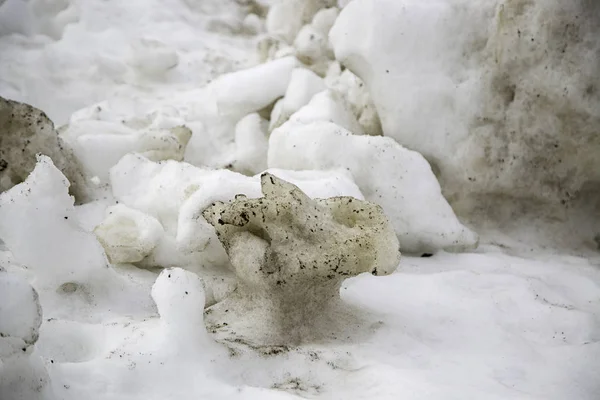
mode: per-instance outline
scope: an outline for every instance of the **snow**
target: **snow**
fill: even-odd
[[[147,246],[142,247],[141,236],[143,232],[138,224],[133,234],[135,239],[130,250],[148,256],[141,264],[151,266],[164,265],[190,268],[194,264],[203,268],[220,267],[227,264],[226,256],[213,231],[201,216],[202,210],[213,202],[233,200],[238,193],[251,197],[260,197],[260,176],[250,177],[226,170],[211,170],[198,168],[188,164],[171,161],[159,164],[138,155],[127,155],[111,171],[112,193],[115,199],[135,212],[143,213],[138,219],[146,218],[158,221],[164,234],[150,253],[146,252]],[[363,195],[349,174],[344,171],[323,172],[319,171],[290,171],[271,169],[271,173],[296,184],[310,196],[323,198],[346,195],[362,199]],[[102,241],[107,243],[112,250],[119,243],[118,235],[122,232],[128,232],[130,228],[122,219],[115,221],[115,216],[109,215],[100,226]]]
[[[236,155],[234,165],[235,170],[250,175],[256,174],[266,169],[266,157],[268,145],[267,129],[268,121],[261,118],[259,114],[252,113],[243,118],[236,124],[235,133]]]
[[[596,126],[600,120],[600,94],[595,88],[600,77],[599,60],[600,8],[586,1],[484,1],[355,0],[343,10],[331,31],[330,37],[337,59],[366,83],[381,117],[384,133],[403,145],[424,155],[439,171],[439,178],[447,196],[453,198],[468,213],[485,202],[492,208],[500,195],[513,198],[514,209],[522,208],[532,201],[546,203],[541,209],[559,213],[590,185],[599,180],[598,154],[600,147]],[[594,202],[597,194],[595,189],[587,201]]]
[[[155,97],[170,96],[173,91],[202,86],[220,74],[256,64],[257,58],[251,51],[253,38],[245,35],[235,35],[227,32],[245,17],[244,7],[231,0],[207,3],[203,2],[172,0],[136,0],[121,4],[99,1],[83,2],[71,0],[8,0],[0,9],[0,28],[4,34],[0,50],[0,87],[4,96],[33,105],[44,110],[57,125],[65,124],[74,111],[106,99],[142,99],[150,94]],[[139,61],[139,43],[161,41],[165,46],[146,50],[155,63],[166,63],[159,58],[171,52],[178,54],[179,64],[168,71],[163,79],[140,76],[134,68]],[[54,30],[53,39],[43,36],[5,35],[12,32],[27,33],[43,32],[49,29]],[[33,69],[27,67],[35,64],[39,67]],[[50,12],[41,10],[50,7]]]
[[[427,162],[420,154],[402,147],[393,140],[386,137],[352,135],[350,132],[331,122],[319,122],[303,124],[295,122],[293,115],[291,120],[273,132],[270,138],[268,163],[270,167],[283,168],[295,170],[312,169],[345,169],[350,172],[367,200],[379,205],[384,209],[398,236],[402,250],[412,253],[432,252],[441,249],[460,251],[476,247],[479,237],[468,228],[462,225],[441,193],[440,187]],[[421,212],[424,208],[428,210],[425,216]]]
[[[326,90],[312,96],[311,100],[307,105],[301,108],[288,119],[292,124],[296,123],[304,125],[319,121],[331,122],[357,135],[363,135],[364,131],[351,111],[349,106],[340,94],[332,90]]]
[[[216,202],[205,208],[201,215],[215,228],[218,239],[224,246],[237,279],[237,290],[222,301],[207,309],[208,322],[213,324],[221,340],[250,343],[255,346],[273,345],[278,346],[295,345],[308,341],[317,341],[342,334],[355,319],[339,299],[340,284],[347,278],[367,272],[377,276],[388,275],[396,269],[400,256],[398,240],[392,226],[380,206],[348,196],[333,197],[326,199],[312,199],[298,187],[269,173],[263,173],[260,177],[263,197],[253,199],[238,194],[232,202]]]
[[[293,69],[298,65],[298,61],[290,56],[262,64],[258,66],[229,74],[223,75],[211,83],[210,88],[214,94],[219,114],[231,114],[240,117],[259,110],[267,106],[279,97],[283,96],[289,83]],[[268,85],[263,84],[266,76],[268,80]]]
[[[56,133],[81,165],[84,179],[75,183],[57,155],[31,146],[18,124],[2,149],[12,162],[26,149],[29,176],[11,176],[0,163],[11,184],[0,195],[0,400],[294,399],[598,399],[600,395],[600,211],[598,181],[598,7],[588,1],[418,0],[128,0],[0,0],[0,96],[35,106],[55,123],[44,123],[49,139]],[[294,268],[332,255],[356,277],[330,275],[323,260],[315,270],[293,273]],[[246,211],[255,206],[269,216],[244,226]],[[72,185],[87,196],[77,204],[68,192]],[[376,214],[376,222],[364,220],[364,208]],[[293,323],[281,332],[274,320]],[[373,265],[383,269],[374,277]]]
[[[157,129],[152,127],[137,129],[129,127],[124,124],[105,121],[89,120],[70,123],[61,133],[61,137],[71,145],[76,156],[80,159],[88,175],[98,178],[100,183],[107,181],[110,168],[116,164],[125,154],[135,152],[157,161],[171,159],[182,160],[188,143],[192,134],[190,130],[184,126],[177,126],[170,129]]]
[[[160,239],[164,234],[163,228],[159,221],[151,216],[121,204],[113,206],[106,209],[106,218],[93,231],[103,246],[109,261],[116,264],[121,263],[134,263],[143,260],[157,245]]]
[[[326,89],[326,87],[322,79],[312,71],[302,68],[297,68],[292,71],[289,84],[286,90],[284,97],[275,104],[271,117],[270,129],[271,131],[285,122],[293,114],[311,101],[314,95]]]
[[[10,358],[15,354],[22,352],[26,352],[28,347],[32,346],[37,341],[39,334],[39,330],[42,320],[42,312],[37,293],[26,280],[21,277],[15,276],[4,271],[0,271],[0,286],[1,290],[0,315],[2,318],[0,320],[0,357],[5,358]]]

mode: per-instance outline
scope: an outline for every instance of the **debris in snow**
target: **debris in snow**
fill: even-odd
[[[41,154],[48,156],[69,180],[71,192],[80,202],[87,201],[89,193],[80,166],[71,149],[58,135],[51,120],[40,110],[27,104],[9,100],[0,97],[0,193],[24,181],[33,170],[37,162],[36,155]]]
[[[317,122],[305,125],[293,124],[289,121],[271,134],[269,146],[269,167],[301,170],[306,169],[346,169],[350,172],[367,200],[380,205],[388,216],[400,242],[402,251],[413,253],[431,252],[443,249],[457,251],[475,248],[478,242],[478,236],[460,223],[449,204],[443,196],[436,178],[426,160],[418,153],[402,147],[391,138],[374,136],[357,136],[332,123],[326,122]]]
[[[315,337],[337,325],[336,320],[340,307],[339,288],[344,279],[366,272],[376,275],[388,275],[398,267],[400,255],[397,238],[382,209],[374,204],[349,197],[338,197],[312,200],[297,187],[266,172],[260,177],[264,198],[251,199],[239,194],[231,203],[215,203],[204,210],[203,216],[215,229],[226,250],[238,280],[238,289],[222,302],[210,309],[210,318],[214,321],[224,321],[242,335],[247,335],[260,343],[274,345],[294,344]],[[247,332],[236,328],[236,324],[249,324],[237,320],[250,321],[251,331]]]

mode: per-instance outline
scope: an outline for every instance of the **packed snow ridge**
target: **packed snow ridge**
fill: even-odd
[[[0,399],[276,399],[303,398],[434,399],[461,398],[596,399],[600,393],[600,155],[600,5],[589,1],[521,0],[224,0],[155,0],[118,3],[95,0],[0,0]]]

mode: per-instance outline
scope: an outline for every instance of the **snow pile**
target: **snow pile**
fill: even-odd
[[[309,103],[291,116],[288,124],[308,124],[319,121],[327,122],[331,122],[357,135],[363,135],[364,131],[351,111],[343,98],[338,92],[331,90],[325,90],[313,96]]]
[[[56,130],[44,113],[28,105],[7,101],[0,104],[0,172],[0,199],[0,398],[114,400],[170,399],[407,398],[484,398],[595,399],[598,392],[600,276],[598,272],[598,154],[597,23],[599,8],[583,0],[565,4],[555,1],[280,0],[151,0],[122,2],[54,0],[0,0],[0,95],[40,106],[61,127]],[[564,253],[532,244],[544,243],[542,234],[563,237]],[[488,228],[489,216],[518,227],[519,236]],[[68,189],[85,203],[76,207]],[[566,230],[561,221],[567,218],[575,229]],[[533,219],[516,218],[532,210]]]
[[[71,282],[82,284],[98,281],[93,274],[103,274],[106,266],[100,247],[91,235],[77,230],[77,222],[72,220],[73,208],[73,200],[68,193],[68,181],[54,166],[51,159],[45,156],[40,156],[35,169],[23,183],[0,195],[0,215],[4,223],[0,227],[0,234],[4,242],[15,256],[18,261],[26,265],[34,271],[37,279],[56,288],[65,283]],[[65,247],[72,247],[73,251],[65,252]]]
[[[303,26],[310,23],[318,12],[323,8],[335,6],[335,1],[329,0],[310,0],[306,1],[298,0],[285,0],[274,4],[270,8],[266,20],[266,28],[268,33],[275,38],[286,42],[291,45],[297,37]]]
[[[477,247],[478,236],[459,222],[451,208],[442,195],[439,185],[426,160],[418,153],[405,149],[389,138],[362,136],[355,136],[333,123],[323,122],[298,126],[289,121],[272,133],[269,148],[269,166],[290,169],[348,169],[363,193],[366,199],[381,206],[390,220],[400,241],[401,251],[420,253],[444,249],[459,251]]]
[[[258,66],[219,77],[208,86],[214,97],[219,115],[228,115],[239,118],[245,115],[262,109],[284,94],[289,83],[292,71],[298,64],[296,57],[288,56]]]
[[[77,3],[67,0],[36,0],[20,1],[8,0],[7,3],[0,12],[0,34],[18,33],[32,35],[46,35],[54,39],[60,39],[69,24],[77,22],[80,16],[80,11]]]
[[[270,8],[267,18],[267,35],[259,44],[265,60],[276,59],[293,54],[302,64],[302,68],[295,70],[284,98],[277,102],[270,117],[270,131],[280,126],[302,107],[310,103],[312,104],[295,118],[305,122],[319,120],[335,122],[356,134],[381,135],[381,129],[379,119],[367,90],[358,77],[349,71],[342,71],[339,64],[335,59],[329,39],[329,33],[339,13],[339,9],[333,6],[332,2],[311,0],[307,1],[287,0],[276,4]],[[327,89],[316,98],[312,96]]]
[[[63,127],[60,134],[62,139],[71,145],[74,153],[80,161],[88,177],[96,177],[103,183],[107,182],[109,170],[125,155],[132,152],[137,152],[148,158],[156,161],[172,159],[177,160],[182,160],[188,143],[192,135],[190,129],[182,125],[162,128],[161,124],[173,125],[170,121],[164,122],[165,116],[158,114],[153,115],[145,120],[141,119],[120,122],[104,121],[99,114],[102,110],[100,105],[95,107],[96,114],[85,118],[83,114],[85,110],[80,111],[71,121],[68,125]]]
[[[218,237],[226,250],[238,280],[236,292],[210,310],[210,319],[226,327],[236,337],[236,330],[247,341],[259,344],[288,345],[335,335],[330,332],[339,328],[339,321],[344,312],[338,297],[341,284],[344,279],[367,272],[377,275],[387,275],[393,272],[399,263],[400,255],[397,238],[382,209],[374,204],[349,197],[340,197],[312,200],[297,187],[268,173],[260,175],[263,197],[254,200],[240,194],[230,203],[215,202],[201,213],[215,229]],[[349,325],[346,319],[342,327]]]
[[[212,170],[195,167],[186,163],[171,161],[160,163],[153,162],[139,155],[127,155],[111,171],[112,194],[120,204],[107,208],[105,219],[94,230],[112,263],[133,263],[141,267],[179,267],[192,270],[203,276],[207,283],[207,301],[210,305],[232,290],[234,281],[227,269],[229,262],[225,251],[219,242],[212,227],[202,217],[201,212],[213,202],[233,200],[236,195],[243,194],[251,198],[260,197],[260,176],[249,177],[226,170]],[[324,198],[338,196],[351,196],[363,200],[362,194],[346,171],[321,172],[317,171],[305,171],[299,172],[271,169],[272,174],[295,183],[311,197]]]
[[[235,159],[232,164],[232,169],[241,173],[248,175],[253,175],[265,170],[267,166],[266,160],[267,156],[268,140],[267,136],[268,122],[257,113],[252,113],[239,120],[235,127]]]
[[[266,151],[266,122],[256,116],[248,117],[254,113],[261,112],[284,94],[291,78],[292,71],[298,64],[297,58],[289,56],[234,73],[222,75],[204,89],[200,100],[194,96],[182,96],[181,107],[184,111],[184,119],[192,129],[193,135],[185,155],[185,160],[196,165],[203,165],[222,168],[228,166],[242,172],[259,173],[264,165],[264,155]],[[251,146],[247,146],[249,141],[253,142]]]
[[[251,14],[264,20],[259,2],[243,2],[232,0],[201,2],[189,0],[160,0],[138,1],[119,4],[97,0],[86,1],[68,0],[7,0],[0,8],[0,91],[3,97],[27,103],[44,110],[57,126],[66,123],[73,112],[103,100],[140,103],[149,99],[169,99],[175,93],[203,86],[219,75],[255,65],[258,58],[254,52],[256,37],[241,30],[244,20]]]
[[[434,165],[446,195],[464,214],[483,207],[488,217],[498,217],[498,209],[509,207],[514,213],[526,208],[524,200],[546,203],[534,207],[534,212],[551,214],[555,218],[581,194],[593,203],[598,194],[600,137],[597,128],[600,122],[599,59],[600,9],[596,3],[580,0],[571,2],[549,1],[471,1],[359,0],[350,3],[342,12],[330,34],[336,58],[365,82],[373,98],[381,119],[384,133],[410,149],[420,152]]]
[[[93,235],[80,229],[74,210],[73,199],[68,193],[68,182],[47,156],[40,156],[35,169],[25,181],[0,195],[0,236],[18,263],[25,266],[34,277],[33,286],[39,291],[42,304],[48,307],[47,317],[67,316],[70,307],[80,307],[88,309],[92,307],[125,311],[133,311],[139,309],[139,304],[119,301],[139,292],[115,271],[110,268],[104,256],[102,248]],[[102,316],[90,314],[87,318],[94,320]]]
[[[240,71],[222,75],[205,87],[178,92],[166,100],[154,101],[124,101],[102,102],[78,111],[72,116],[68,125],[61,128],[61,138],[71,144],[90,177],[98,176],[102,182],[106,182],[109,169],[118,162],[121,157],[130,152],[137,152],[157,161],[169,159],[182,160],[198,165],[220,168],[228,167],[240,172],[254,174],[263,171],[266,166],[267,128],[268,123],[261,115],[271,104],[286,92],[293,69],[299,64],[295,57],[287,57]]]

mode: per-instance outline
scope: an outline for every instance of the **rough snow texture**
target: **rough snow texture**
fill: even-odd
[[[294,125],[288,122],[273,132],[270,139],[269,152],[269,167],[292,169],[346,169],[351,172],[357,184],[367,200],[380,205],[390,220],[398,237],[402,251],[413,253],[429,252],[443,249],[459,251],[476,247],[478,240],[478,236],[460,223],[450,206],[442,195],[440,187],[427,162],[419,153],[405,149],[390,138],[363,136],[356,136],[333,123],[321,122],[305,125]]]
[[[222,75],[209,85],[209,89],[215,94],[218,111],[220,115],[233,115],[239,118],[250,113],[257,111],[265,107],[284,94],[289,83],[292,71],[299,63],[295,57],[286,57],[251,68],[229,74]]]
[[[65,303],[69,306],[59,312],[68,315],[70,306],[86,308],[92,305],[101,305],[114,310],[122,306],[124,310],[136,310],[144,302],[116,305],[117,299],[132,295],[128,288],[128,283],[109,267],[101,246],[92,233],[86,232],[79,226],[74,210],[73,199],[68,193],[68,182],[47,156],[40,156],[38,163],[33,171],[25,181],[0,195],[0,238],[11,251],[16,261],[35,275],[34,286],[40,293],[42,302],[52,310]],[[97,314],[89,314],[88,319],[102,318]]]
[[[96,268],[102,270],[105,266],[105,261],[100,255],[102,250],[91,235],[78,231],[69,218],[73,211],[73,200],[68,194],[68,182],[47,156],[40,156],[38,163],[33,171],[25,181],[0,195],[0,218],[3,222],[0,226],[0,236],[18,259],[36,272],[38,276],[55,281],[57,286],[71,280],[85,282],[92,278],[89,273]],[[66,246],[78,250],[73,252],[65,251]],[[70,268],[77,264],[78,268]]]
[[[10,273],[0,270],[0,359],[4,360],[16,354],[27,352],[29,347],[34,345],[39,336],[39,330],[42,320],[42,310],[38,299],[38,295],[34,288],[24,279]]]
[[[302,26],[310,22],[318,11],[323,8],[335,5],[335,1],[327,0],[282,0],[284,1],[274,3],[270,8],[266,20],[266,25],[267,31],[270,35],[283,40],[290,44],[292,44]]]
[[[29,105],[5,99],[0,96],[0,193],[24,181],[36,165],[36,155],[40,153],[51,158],[56,166],[66,175],[70,182],[71,193],[80,201],[88,200],[88,192],[81,168],[70,147],[57,135],[52,122],[44,112]]]
[[[200,271],[204,269],[220,268],[228,265],[227,256],[214,234],[214,230],[201,218],[201,211],[213,202],[232,200],[236,194],[243,194],[249,197],[260,197],[259,176],[249,177],[227,170],[211,170],[198,168],[188,164],[170,161],[162,163],[156,163],[138,155],[127,155],[111,171],[111,184],[114,197],[122,204],[139,211],[159,222],[164,230],[165,234],[149,257],[144,260],[140,265],[153,266],[190,268]],[[327,197],[345,195],[354,196],[362,200],[362,194],[348,173],[340,171],[327,172],[308,171],[298,172],[274,170],[273,174],[292,180],[312,197]],[[117,232],[127,227],[115,227]],[[145,254],[145,250],[136,246],[140,252]]]
[[[115,203],[108,192],[96,202],[73,208],[61,174],[36,174],[30,185],[17,186],[0,199],[0,266],[34,286],[45,310],[37,344],[0,362],[0,399],[122,400],[253,399],[492,399],[597,400],[600,389],[600,325],[600,262],[597,209],[573,218],[571,232],[560,226],[560,214],[543,204],[535,208],[559,221],[550,229],[539,224],[539,218],[525,219],[505,212],[520,234],[478,229],[483,242],[475,253],[451,254],[441,252],[429,258],[402,257],[400,272],[383,278],[365,274],[344,281],[339,293],[344,305],[311,334],[318,337],[340,326],[331,339],[297,346],[256,346],[244,339],[259,333],[260,309],[235,319],[236,334],[227,326],[229,310],[211,306],[204,317],[210,335],[222,342],[214,348],[202,325],[202,308],[222,299],[236,286],[222,283],[223,269],[203,275],[204,295],[197,276],[173,268],[155,282],[156,305],[149,296],[157,272],[122,264],[112,268],[127,279],[118,280],[86,269],[103,256],[100,245],[84,245],[75,238],[102,221],[105,205]],[[0,95],[41,108],[60,126],[75,110],[89,106],[70,120],[98,119],[122,125],[122,121],[148,122],[161,131],[185,124],[193,133],[194,144],[186,149],[187,160],[201,165],[237,169],[236,160],[249,161],[259,151],[238,155],[248,141],[258,138],[255,117],[221,115],[209,90],[200,88],[220,74],[248,67],[256,61],[256,33],[266,30],[265,18],[274,0],[129,0],[8,0],[0,5]],[[390,65],[374,65],[376,73],[406,71],[407,77],[395,76],[379,88],[379,96],[392,91],[395,102],[376,106],[387,119],[404,118],[398,129],[418,132],[412,140],[425,151],[464,162],[471,152],[448,139],[480,109],[513,123],[523,105],[523,127],[548,116],[549,125],[594,97],[570,87],[563,103],[557,95],[573,80],[585,85],[586,68],[595,71],[597,40],[589,40],[588,60],[575,60],[571,54],[586,46],[562,45],[597,18],[592,0],[568,27],[554,22],[568,15],[555,7],[579,7],[582,1],[505,1],[502,13],[497,1],[398,1],[383,12],[372,36],[368,34],[370,15],[365,12],[349,27],[351,45],[368,38],[373,49],[380,43]],[[175,231],[179,235],[180,197],[199,169],[167,161],[158,165],[174,173],[141,181],[135,163],[119,190],[134,188],[143,207],[161,209],[169,229],[145,261],[159,253],[169,264],[182,253],[172,251]],[[299,90],[302,108],[320,90],[336,90],[345,99],[366,134],[374,132],[364,121],[379,121],[362,80],[333,60],[325,72],[321,61],[309,66],[327,85],[310,95]],[[228,202],[241,186],[261,195],[258,181],[244,187],[249,177],[221,172],[204,193],[191,190],[198,204],[186,202],[186,215],[197,217],[213,236],[206,236],[186,217],[191,249],[211,238],[227,256],[198,209],[220,199]],[[310,196],[360,195],[349,173],[271,171],[274,175],[296,184]],[[311,20],[293,9],[279,20],[280,28],[311,26],[324,35],[336,9],[320,9]],[[296,34],[287,42],[265,35],[259,46],[265,58],[280,59],[303,51]],[[589,249],[540,248],[544,234],[576,237],[586,230]],[[257,106],[262,91],[281,94],[280,75],[259,76],[249,99]],[[441,180],[446,191],[458,187],[466,193],[487,181],[466,182],[461,167]],[[478,202],[487,213],[504,210],[505,193]],[[541,90],[540,104],[522,101],[529,88],[556,87],[557,97]],[[482,61],[492,71],[510,72],[490,86],[494,72],[480,79]],[[259,110],[261,130],[275,100]],[[506,109],[503,99],[512,97],[505,86],[514,84],[515,99]],[[569,151],[561,144],[555,153],[539,152],[540,159]],[[520,65],[531,62],[538,66],[525,77]],[[74,284],[72,276],[89,275],[89,284]],[[584,148],[572,147],[581,160],[590,159]],[[435,173],[441,176],[439,164],[428,155]],[[543,34],[558,35],[539,47]],[[415,215],[428,216],[429,201]],[[489,63],[489,54],[499,55],[499,64]],[[593,196],[581,198],[581,203],[593,206]],[[336,141],[328,149],[344,153]],[[32,189],[35,202],[20,190]],[[399,60],[392,54],[408,47]],[[99,112],[91,106],[104,98]],[[439,80],[440,70],[452,81]],[[16,321],[28,314],[12,314]],[[277,82],[277,92],[266,87]],[[409,18],[394,20],[408,11]],[[524,13],[515,20],[513,10]],[[302,7],[316,3],[295,2]]]
[[[102,102],[78,111],[71,117],[69,125],[62,129],[62,136],[72,144],[90,176],[99,176],[101,183],[106,182],[108,169],[129,152],[137,152],[155,160],[173,159],[186,161],[195,165],[216,168],[228,168],[247,174],[255,174],[265,169],[266,135],[266,121],[262,118],[269,115],[272,104],[286,93],[293,69],[299,64],[295,57],[287,57],[251,68],[220,76],[205,87],[173,93],[168,99],[157,101],[153,99]]]
[[[108,259],[112,263],[135,263],[141,261],[152,252],[164,234],[163,228],[159,221],[152,217],[137,210],[132,209],[124,205],[120,204],[108,208],[106,211],[106,218],[93,230],[103,247]]]
[[[569,2],[536,0],[457,2],[402,0],[355,0],[344,8],[330,34],[337,58],[364,81],[368,87],[381,118],[384,133],[408,148],[419,151],[434,165],[446,196],[465,213],[481,207],[489,217],[512,215],[498,212],[508,207],[514,214],[527,209],[521,199],[548,203],[533,209],[561,219],[561,211],[581,194],[587,196],[587,204],[598,200],[600,136],[597,129],[600,124],[600,40],[600,6],[597,2],[582,0]]]
[[[276,103],[272,113],[269,128],[270,132],[285,122],[291,115],[310,102],[314,95],[326,89],[323,79],[311,71],[304,68],[295,68],[292,72],[284,97]]]
[[[326,79],[328,87],[342,97],[354,115],[364,132],[369,135],[375,136],[379,136],[383,135],[380,119],[370,94],[367,88],[361,79],[347,69],[342,71],[337,62],[331,64]]]
[[[11,358],[0,364],[0,397],[4,400],[19,400],[23,399],[32,400],[52,400],[56,399],[49,374],[43,359],[38,356],[22,353]]]
[[[335,1],[323,0],[285,0],[280,2],[276,2],[270,7],[266,20],[266,28],[267,34],[263,35],[259,43],[259,50],[262,61],[276,59],[291,55],[295,55],[306,67],[322,76],[326,73],[328,65],[333,58],[333,52],[328,37],[328,33],[339,11],[334,6]]]
[[[254,175],[263,171],[267,168],[266,157],[267,159],[268,139],[267,133],[268,125],[268,121],[264,120],[259,114],[254,113],[248,115],[240,120],[236,125],[235,130],[235,143],[236,147],[235,160],[232,166],[232,170],[249,175]]]
[[[241,30],[244,19],[252,12],[263,15],[255,2],[241,2],[233,0],[201,2],[189,0],[151,0],[120,5],[94,0],[83,3],[73,0],[8,0],[0,9],[0,92],[2,96],[31,104],[45,111],[58,126],[66,123],[73,112],[102,100],[119,103],[124,100],[139,104],[150,99],[172,99],[174,94],[202,87],[219,75],[255,65],[255,37]]]
[[[271,114],[269,130],[273,130],[289,120],[299,123],[306,123],[318,121],[326,121],[333,122],[356,134],[382,135],[382,131],[379,118],[367,89],[359,78],[347,69],[342,72],[337,62],[331,62],[325,80],[308,69],[298,68],[293,71],[291,78],[284,97],[276,103]]]
[[[201,357],[216,345],[207,334],[204,322],[205,291],[203,282],[197,274],[178,268],[169,268],[162,271],[152,287],[151,294],[156,304],[160,318],[163,338],[160,344],[162,351],[171,352],[178,356],[188,358]]]
[[[37,292],[23,277],[4,271],[0,266],[0,398],[7,400],[29,399],[33,400],[42,399],[52,399],[48,373],[40,357],[32,354],[35,345],[39,337],[39,329],[42,322],[42,311]]]
[[[238,281],[238,287],[235,293],[211,310],[211,318],[222,319],[235,330],[235,319],[248,320],[262,335],[252,338],[255,342],[268,345],[289,345],[320,335],[317,329],[324,327],[323,322],[335,317],[339,299],[339,290],[342,280],[366,272],[376,275],[387,275],[394,271],[399,262],[400,255],[397,238],[382,209],[377,205],[350,197],[338,197],[313,201],[297,187],[266,172],[261,177],[262,197],[254,200],[240,194],[230,203],[217,202],[205,209],[201,215],[216,229],[218,238],[225,247]]]
[[[214,230],[201,216],[201,211],[215,201],[230,201],[239,193],[252,197],[261,196],[259,176],[249,177],[227,170],[210,170],[195,167],[189,164],[171,161],[155,163],[139,155],[127,155],[111,171],[111,184],[114,197],[118,202],[137,213],[118,216],[109,215],[97,228],[96,232],[110,259],[116,262],[131,262],[140,267],[179,267],[194,271],[201,275],[206,283],[207,304],[211,305],[223,298],[235,288],[235,280],[228,268],[229,261],[225,251],[215,235]],[[269,170],[274,174],[297,184],[312,197],[352,196],[362,200],[362,195],[349,173],[342,171],[323,172],[317,171],[296,171]],[[121,235],[126,235],[127,241],[123,241]],[[159,226],[149,222],[157,221]]]
[[[239,123],[248,115],[266,109],[286,92],[293,71],[299,61],[292,55],[248,69],[220,76],[199,93],[192,93],[179,99],[175,105],[186,124],[192,130],[193,134],[185,155],[185,161],[193,164],[219,168],[234,167],[246,172],[248,155],[237,148],[244,146],[244,134],[239,132]],[[249,156],[254,160],[257,153],[260,154],[260,143],[256,143],[257,149]],[[251,135],[255,138],[259,138],[255,127]],[[247,126],[241,129],[247,129],[248,125],[246,121],[241,124]],[[252,169],[256,169],[257,165],[251,165]]]
[[[73,118],[71,123],[61,129],[61,137],[71,145],[75,154],[83,166],[87,175],[91,177],[98,177],[103,184],[107,182],[110,168],[114,165],[125,155],[132,152],[136,152],[152,160],[157,161],[171,159],[179,161],[183,159],[187,145],[192,135],[191,129],[181,125],[164,129],[159,126],[162,122],[159,116],[152,118],[115,122],[102,120],[102,106],[96,105],[93,114],[91,110],[82,110]],[[86,111],[90,114],[85,115]]]
[[[318,121],[329,122],[333,123],[357,135],[362,135],[365,133],[362,127],[351,110],[349,105],[341,94],[333,90],[326,90],[313,96],[309,103],[291,116],[288,121],[292,124],[307,124]]]

